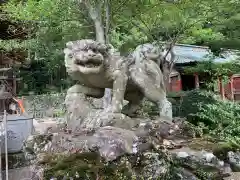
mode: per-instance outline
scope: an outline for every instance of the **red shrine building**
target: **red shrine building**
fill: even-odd
[[[194,66],[198,63],[206,59],[211,52],[209,48],[207,47],[198,46],[182,44],[177,44],[172,48],[176,56],[175,62],[175,66],[170,76],[170,80],[168,88],[169,92],[174,92],[187,91],[200,88],[204,89],[207,85],[205,84],[207,76],[203,74],[194,73],[192,74],[187,74],[184,70],[188,67]],[[212,90],[221,93],[222,98],[226,98],[233,101],[240,100],[240,74],[234,74],[229,76],[229,80],[227,84],[222,82],[224,81],[219,77],[216,83],[217,87]],[[238,58],[237,51],[229,50],[224,50],[218,58],[214,59],[214,63],[221,63],[228,62],[237,58]]]

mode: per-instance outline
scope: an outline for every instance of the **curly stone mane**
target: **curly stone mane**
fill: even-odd
[[[71,50],[73,52],[84,50],[86,50],[90,49],[94,51],[97,51],[104,55],[107,55],[109,50],[111,47],[102,43],[89,39],[85,39],[83,40],[71,41],[67,43],[66,44],[67,49]]]

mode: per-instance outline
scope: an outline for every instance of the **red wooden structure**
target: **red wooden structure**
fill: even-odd
[[[240,101],[240,74],[236,74],[229,76],[229,81],[225,86],[222,79],[221,78],[220,76],[218,79],[218,91],[221,96],[223,99],[226,98],[230,100],[236,101]],[[168,91],[173,92],[185,91],[184,90],[184,83],[182,77],[183,76],[179,73],[175,72],[171,74],[170,78],[170,82]],[[196,73],[190,76],[193,76],[194,84],[195,85],[191,88],[193,89],[197,89],[200,88],[202,82],[200,80],[200,76]]]
[[[229,82],[225,85],[224,86],[222,82],[221,85],[224,88],[220,88],[220,93],[223,98],[226,98],[230,100],[236,101],[240,101],[240,74],[235,74],[229,77]]]

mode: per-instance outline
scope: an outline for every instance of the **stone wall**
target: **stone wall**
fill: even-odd
[[[36,118],[57,117],[63,117],[65,114],[66,113],[66,109],[65,104],[64,105],[66,93],[53,93],[51,94],[36,95],[24,96],[23,99],[24,103],[24,107],[28,114],[33,115],[33,113]],[[97,109],[102,107],[102,99],[100,99],[88,98],[89,102],[93,105],[93,107],[97,108]]]
[[[66,93],[51,93],[53,94],[33,95],[25,96],[23,97],[24,101],[24,107],[28,114],[33,115],[34,113],[35,118],[44,118],[51,117],[49,118],[56,117],[62,117],[64,116],[66,112],[66,108],[64,103],[65,101]],[[152,103],[146,100],[144,100],[138,113],[151,116],[158,116],[159,112],[158,108]],[[100,109],[103,107],[103,99],[89,98],[88,99],[93,108]],[[126,105],[128,101],[124,101],[124,105]]]
[[[36,118],[53,117],[57,117],[62,116],[65,114],[65,107],[64,102],[66,93],[57,93],[55,94],[50,94],[36,95],[24,96],[23,99],[24,103],[24,107],[28,114],[33,115],[33,113]]]

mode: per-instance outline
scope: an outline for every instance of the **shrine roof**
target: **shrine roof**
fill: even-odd
[[[207,47],[203,46],[199,46],[180,44],[178,44],[173,47],[173,51],[175,52],[176,58],[176,63],[180,63],[179,64],[183,63],[194,62],[198,62],[203,61],[209,59],[209,55],[213,54],[212,53],[211,50]],[[236,51],[232,50],[224,50],[220,55],[220,56],[214,59],[214,62],[218,63],[222,63],[231,61],[237,58],[238,57]]]

